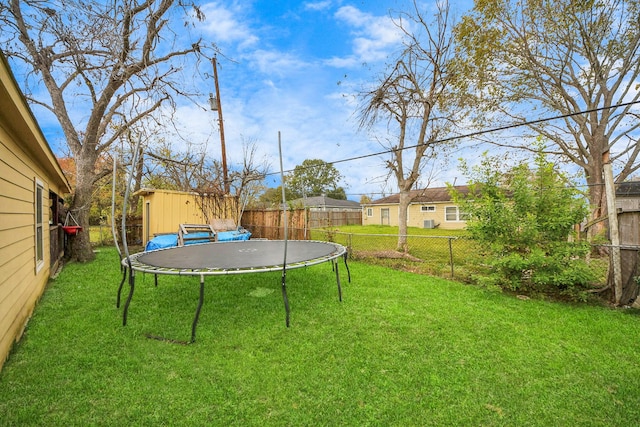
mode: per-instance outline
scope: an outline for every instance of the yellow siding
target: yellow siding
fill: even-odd
[[[0,274],[0,365],[3,363],[13,344],[20,336],[48,280],[50,264],[49,243],[49,211],[48,206],[49,188],[45,172],[33,161],[32,157],[23,152],[5,128],[4,123],[0,122]],[[43,185],[43,234],[44,260],[40,269],[36,272],[35,247],[35,203],[34,199],[36,179]]]
[[[193,194],[168,191],[155,190],[143,196],[143,244],[146,244],[149,238],[153,238],[154,234],[169,233],[178,233],[179,224],[204,224],[204,218],[202,212],[197,206],[195,198]]]
[[[177,233],[180,224],[204,224],[207,222],[197,195],[198,194],[166,190],[143,189],[139,192],[143,197],[143,244],[145,245],[154,235],[166,233]],[[224,218],[233,218],[234,204],[234,198],[225,198]]]
[[[409,205],[407,223],[409,227],[414,227],[423,228],[425,220],[433,220],[439,229],[463,229],[466,225],[466,221],[447,221],[445,217],[445,208],[457,206],[451,202],[434,202],[436,203],[413,204]],[[378,225],[383,224],[382,219],[382,209],[388,209],[389,213],[389,221],[388,225],[394,226],[398,226],[399,222],[399,209],[398,204],[390,204],[386,205],[368,205],[364,206],[363,217],[363,225]],[[435,206],[435,212],[422,212],[421,206]],[[370,208],[373,214],[368,217],[367,212]]]
[[[69,186],[16,84],[5,60],[0,53],[0,369],[14,342],[19,339],[30,316],[47,283],[50,271],[49,191],[62,195],[69,193]],[[43,259],[39,264],[36,260],[35,213],[36,181],[42,185],[43,231]]]

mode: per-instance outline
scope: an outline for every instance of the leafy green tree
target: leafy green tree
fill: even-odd
[[[347,200],[347,196],[344,188],[343,187],[339,187],[326,193],[326,196],[333,199],[340,200]]]
[[[265,189],[263,193],[258,197],[258,203],[266,207],[274,208],[280,206],[282,203],[282,186],[277,186],[279,187]],[[293,195],[289,189],[285,187],[285,196],[288,201],[292,200],[298,197],[297,195]]]
[[[306,159],[291,172],[286,178],[286,185],[291,192],[291,196],[295,198],[325,195],[333,198],[346,199],[346,195],[344,189],[338,186],[342,176],[338,170],[331,164],[319,159]]]
[[[362,194],[360,198],[360,204],[368,204],[372,202],[372,198],[370,196]]]
[[[452,190],[455,199],[469,216],[467,228],[472,238],[478,242],[485,253],[483,260],[492,269],[487,282],[512,289],[542,291],[553,289],[570,293],[588,286],[594,278],[594,274],[584,259],[590,248],[587,242],[569,238],[574,235],[575,225],[583,221],[588,213],[586,200],[565,175],[556,169],[541,150],[536,153],[533,170],[524,162],[504,171],[499,159],[484,156],[480,165],[472,168],[464,164],[462,168],[470,183],[470,192],[465,196]]]
[[[476,119],[480,127],[492,127],[515,122],[529,122],[540,117],[562,115],[564,119],[547,122],[533,122],[528,126],[535,135],[542,135],[553,144],[551,149],[582,169],[589,185],[589,197],[595,219],[607,213],[603,177],[604,153],[610,151],[612,163],[617,167],[619,183],[640,169],[637,131],[640,125],[634,103],[640,101],[638,82],[640,75],[640,5],[639,0],[585,1],[563,0],[552,1],[524,0],[489,1],[476,0],[473,8],[455,29],[457,45],[456,61],[461,70],[457,84],[468,96],[468,102],[476,107]],[[526,139],[508,145],[529,150],[530,140]],[[600,111],[580,112],[604,108]]]

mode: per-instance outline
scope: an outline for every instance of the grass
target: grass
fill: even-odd
[[[391,234],[397,237],[398,231],[398,226],[378,225],[368,225],[364,226],[360,225],[352,225],[348,226],[336,227],[342,232],[365,234]],[[417,227],[407,227],[407,235],[439,236],[467,236],[468,232],[463,229],[449,229],[435,228],[429,229]]]
[[[334,277],[328,264],[288,272],[287,281],[292,313],[291,328],[285,328],[279,273],[208,278],[196,343],[187,346],[145,338],[146,333],[187,340],[198,292],[196,278],[161,276],[155,288],[152,276],[139,276],[126,327],[121,327],[121,310],[115,309],[115,293],[120,277],[115,250],[102,247],[94,263],[67,265],[45,293],[23,337],[0,374],[0,425],[258,425],[262,426],[305,425],[393,426],[434,425],[625,426],[640,418],[640,374],[636,338],[640,333],[640,317],[637,311],[519,299],[454,282],[354,262],[350,263],[352,283],[343,282],[343,303],[338,302]]]
[[[361,226],[353,225],[311,230],[311,237],[318,240],[331,240],[349,247],[350,253],[354,258],[363,260],[370,264],[374,264],[399,270],[448,278],[469,283],[479,283],[478,278],[486,277],[490,273],[488,265],[477,242],[469,238],[467,230],[426,229],[409,226],[407,233],[408,257],[398,258],[397,246],[398,238],[398,226],[374,225]],[[591,284],[593,290],[604,287],[607,281],[608,257],[600,257],[595,254],[588,260],[597,277],[595,283]],[[576,300],[598,300],[598,296],[579,289],[566,293],[552,287],[546,292],[550,298],[572,298]],[[538,290],[537,296],[543,296]]]
[[[365,260],[370,264],[375,264],[395,269],[450,278],[452,277],[452,269],[451,264],[453,260],[454,277],[459,280],[470,280],[471,275],[478,270],[477,257],[478,251],[473,241],[465,238],[469,234],[464,230],[428,229],[413,227],[408,227],[407,234],[408,255],[412,257],[397,258],[398,226],[370,225],[364,226],[352,225],[312,230],[311,238],[321,240],[331,240],[348,246],[352,255],[356,258]]]

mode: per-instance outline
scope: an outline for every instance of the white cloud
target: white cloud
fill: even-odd
[[[362,65],[362,62],[357,57],[352,55],[353,56],[341,57],[333,57],[325,61],[325,65],[337,68],[353,68]]]
[[[203,33],[211,37],[217,44],[230,43],[235,43],[244,48],[255,45],[259,42],[259,38],[245,22],[242,18],[245,10],[242,6],[235,2],[230,5],[214,2],[203,5],[202,9],[205,15],[206,19],[202,28]]]
[[[291,73],[306,68],[308,64],[295,55],[290,53],[286,53],[274,50],[264,50],[260,49],[252,52],[247,58],[251,61],[252,65],[257,68],[260,72],[268,75],[273,74],[281,75]]]
[[[397,48],[401,42],[402,38],[402,32],[398,29],[389,16],[376,16],[369,13],[365,13],[352,6],[345,6],[338,9],[335,15],[336,18],[352,27],[351,33],[354,35],[353,43],[354,61],[359,63],[377,61],[385,59],[390,50]]]
[[[327,10],[332,6],[333,2],[331,0],[328,0],[324,1],[306,2],[303,7],[308,10],[317,11],[323,11]]]

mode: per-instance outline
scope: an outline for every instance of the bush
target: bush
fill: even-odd
[[[575,240],[574,225],[582,221],[588,213],[586,201],[566,176],[557,170],[540,149],[535,156],[535,168],[531,169],[525,162],[503,171],[501,161],[484,155],[480,166],[470,169],[463,165],[464,172],[469,176],[471,191],[465,196],[454,192],[453,197],[468,215],[467,228],[471,237],[483,246],[486,256],[484,262],[490,266],[490,273],[481,282],[486,285],[497,285],[503,288],[522,291],[547,292],[551,289],[567,294],[579,294],[595,280],[596,274],[586,261],[589,245]]]

